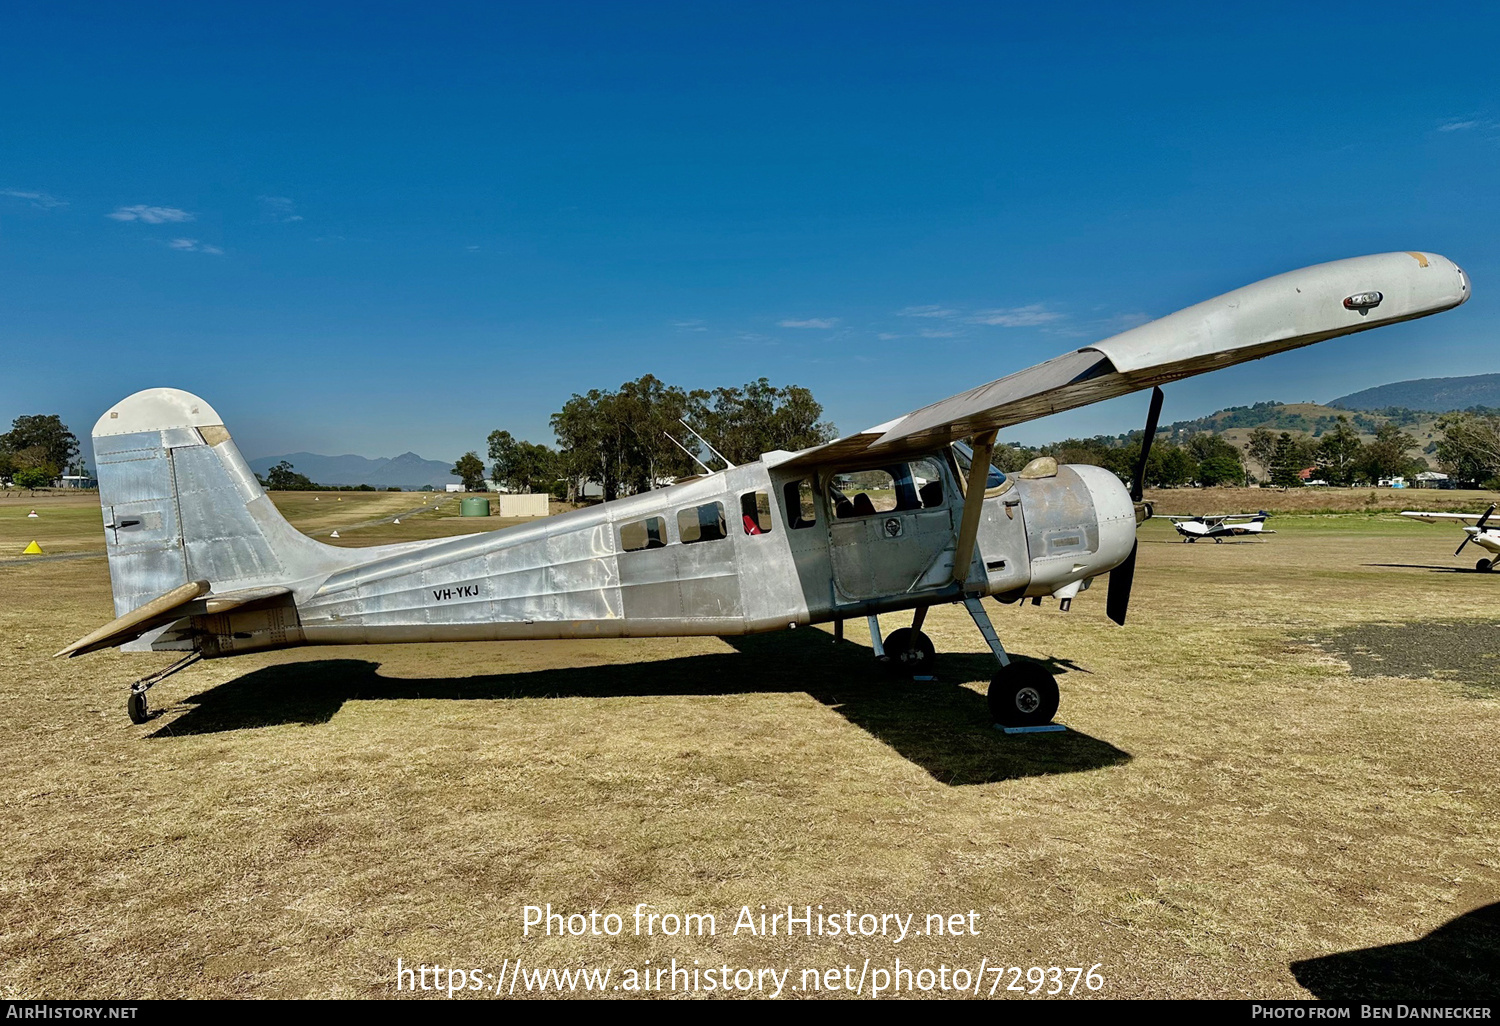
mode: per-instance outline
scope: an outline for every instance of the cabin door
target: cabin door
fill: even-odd
[[[862,601],[928,591],[950,584],[955,536],[951,481],[940,458],[928,457],[903,463],[824,474],[823,479],[829,513],[828,525],[833,576],[839,602]]]

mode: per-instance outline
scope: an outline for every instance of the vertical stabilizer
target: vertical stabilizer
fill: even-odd
[[[268,585],[283,585],[337,564],[337,551],[321,544],[293,529],[275,508],[232,441],[218,414],[203,400],[181,389],[155,388],[133,394],[108,410],[94,426],[93,441],[116,617],[121,616],[190,581],[207,580],[216,592]]]

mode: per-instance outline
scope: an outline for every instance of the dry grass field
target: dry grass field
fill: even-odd
[[[982,695],[992,662],[961,607],[939,607],[927,620],[940,654],[936,683],[897,683],[876,673],[860,625],[839,645],[822,629],[751,638],[305,649],[198,664],[152,691],[159,718],[136,727],[124,715],[126,684],[170,659],[108,652],[62,662],[49,654],[112,617],[103,557],[19,559],[32,537],[50,554],[101,552],[98,512],[93,496],[0,500],[0,758],[7,810],[0,854],[0,997],[395,996],[396,960],[500,972],[518,957],[531,968],[670,966],[792,969],[787,997],[805,968],[863,967],[1095,966],[1114,997],[1456,997],[1500,992],[1500,671],[1500,579],[1451,556],[1459,532],[1371,513],[1278,516],[1275,537],[1220,545],[1181,545],[1165,523],[1146,524],[1129,627],[1106,622],[1102,586],[1080,597],[1073,609],[990,606],[1008,648],[1059,673],[1067,733],[1007,736],[989,727]],[[766,904],[865,913],[977,913],[977,935],[837,938],[731,935],[738,908]],[[412,493],[343,493],[344,503],[285,496],[288,515],[312,533],[385,519],[416,506]],[[622,937],[522,937],[522,907],[549,903],[558,911],[625,913]],[[497,519],[461,521],[446,508],[340,532],[343,545],[502,527]],[[660,912],[715,912],[716,937],[632,936],[629,912],[642,901]],[[1156,497],[1160,510],[1191,512],[1178,498],[1213,499],[1211,513],[1272,506],[1216,491]],[[1454,495],[1402,493],[1396,509]]]

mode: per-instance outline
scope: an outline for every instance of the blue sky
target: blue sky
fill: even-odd
[[[841,431],[853,431],[1264,276],[1341,256],[1419,248],[1453,257],[1472,274],[1476,298],[1460,310],[1169,386],[1166,421],[1265,399],[1321,400],[1394,379],[1500,371],[1495,322],[1500,306],[1500,74],[1495,73],[1500,7],[1398,4],[1276,5],[727,4],[570,4],[25,5],[8,10],[0,50],[0,350],[0,423],[22,413],[60,412],[81,437],[110,403],[140,388],[167,384],[196,392],[218,408],[249,458],[297,450],[452,459],[497,428],[550,443],[547,418],[570,394],[649,373],[692,388],[770,379],[812,387]],[[1138,395],[1004,432],[1028,442],[1137,427],[1146,401]]]

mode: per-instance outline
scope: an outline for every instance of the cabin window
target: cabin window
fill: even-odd
[[[810,478],[787,483],[784,487],[785,510],[788,524],[791,529],[800,529],[814,526],[816,522],[816,513],[813,484]]]
[[[772,529],[771,504],[768,494],[763,492],[750,492],[741,496],[742,522],[746,535],[756,535],[770,533]]]
[[[664,547],[667,543],[667,524],[664,518],[657,516],[623,525],[620,530],[620,544],[623,551],[634,551]]]
[[[919,459],[912,462],[909,466],[911,484],[919,507],[926,509],[942,506],[944,497],[941,473],[937,460],[931,459]]]
[[[679,538],[683,544],[689,544],[723,539],[727,537],[727,527],[723,505],[719,501],[681,510],[677,515]]]

